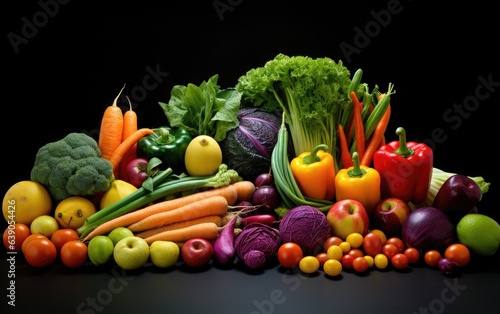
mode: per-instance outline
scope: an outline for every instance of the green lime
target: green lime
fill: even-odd
[[[497,221],[487,215],[475,213],[467,214],[460,219],[456,226],[458,241],[466,246],[473,251],[480,255],[487,256],[491,256],[495,254],[500,245],[500,226]]]

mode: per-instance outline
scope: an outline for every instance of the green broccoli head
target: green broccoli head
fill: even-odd
[[[78,133],[74,132],[69,134],[61,140],[46,144],[39,149],[36,156],[34,165],[31,171],[31,180],[38,182],[46,186],[49,192],[54,199],[58,201],[73,195],[86,196],[92,196],[108,189],[114,178],[112,166],[108,160],[100,158],[101,154],[96,141],[91,137],[83,133]]]

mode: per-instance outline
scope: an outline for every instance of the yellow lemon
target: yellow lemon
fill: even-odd
[[[93,202],[86,198],[81,196],[71,196],[60,201],[56,207],[54,214],[54,218],[58,221],[60,227],[63,228],[77,229],[82,226],[87,218],[96,212],[96,208]]]
[[[52,212],[52,199],[47,189],[41,184],[37,182],[28,180],[24,180],[16,183],[10,187],[4,196],[2,206],[3,215],[6,221],[14,221],[17,223],[22,223],[29,226],[36,217],[43,215],[50,215]]]
[[[218,142],[212,137],[205,135],[199,135],[191,140],[185,152],[185,164],[188,174],[192,176],[207,176],[212,175],[218,172],[218,169],[222,162],[222,151]]]
[[[102,209],[112,204],[128,195],[137,190],[138,188],[128,182],[124,181],[125,180],[115,179],[111,184],[109,188],[104,192],[100,201],[100,208]]]

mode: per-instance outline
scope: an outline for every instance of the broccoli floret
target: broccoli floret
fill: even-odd
[[[96,141],[91,137],[83,133],[72,132],[62,139],[54,142],[48,143],[41,147],[37,152],[34,165],[31,171],[30,179],[40,183],[47,187],[48,191],[55,200],[59,201],[73,195],[86,196],[92,196],[108,189],[115,178],[114,177],[112,166],[108,160],[100,158],[101,154]]]

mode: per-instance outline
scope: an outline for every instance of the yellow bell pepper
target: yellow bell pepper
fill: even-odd
[[[346,168],[340,170],[336,176],[335,180],[336,202],[345,199],[353,199],[359,201],[365,208],[369,216],[370,216],[377,203],[381,200],[380,191],[380,183],[381,181],[379,172],[373,168],[361,165],[359,162],[359,156],[357,152],[353,152],[353,166]]]
[[[327,152],[328,146],[324,144],[320,144],[314,148],[312,152],[304,152],[293,159],[290,163],[291,169],[296,182],[300,190],[304,196],[321,200],[332,200],[335,196],[335,169],[334,160],[331,154]]]

